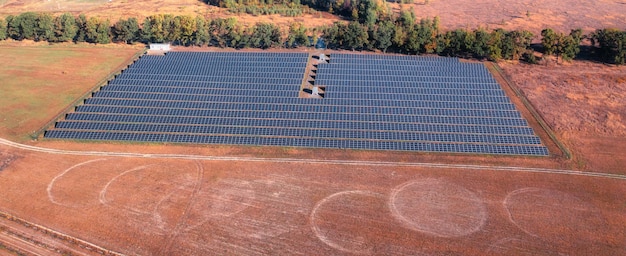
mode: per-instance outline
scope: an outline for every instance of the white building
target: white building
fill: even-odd
[[[151,51],[169,51],[171,48],[169,43],[150,43],[149,46]]]

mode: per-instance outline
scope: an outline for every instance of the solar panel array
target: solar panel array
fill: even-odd
[[[332,148],[524,155],[548,155],[547,150],[484,66],[479,63],[463,63],[454,58],[378,55],[332,54],[329,63],[319,63],[314,83],[325,88],[325,97],[321,99],[298,98],[299,93],[309,57],[307,53],[223,53],[171,52],[163,56],[143,56],[97,92],[45,133],[45,137],[88,140],[116,140],[189,143],[265,145]]]

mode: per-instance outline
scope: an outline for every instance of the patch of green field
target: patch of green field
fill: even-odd
[[[0,136],[19,141],[27,140],[32,133],[41,127],[66,108],[76,99],[88,91],[109,74],[127,62],[132,56],[141,51],[138,47],[97,47],[88,45],[67,47],[43,45],[45,46],[0,46],[0,58],[3,63],[0,67]]]

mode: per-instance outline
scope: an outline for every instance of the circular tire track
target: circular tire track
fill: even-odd
[[[313,209],[310,216],[310,224],[314,233],[318,239],[333,248],[342,251],[357,254],[371,254],[376,252],[377,242],[376,237],[382,235],[375,231],[386,230],[383,226],[386,221],[388,212],[384,209],[384,196],[380,194],[369,191],[364,191],[356,190],[339,192],[331,195],[318,202]],[[364,227],[369,232],[363,232]],[[379,210],[375,206],[381,206]]]
[[[594,244],[594,240],[610,232],[607,226],[606,222],[599,209],[591,204],[582,200],[575,196],[560,191],[538,188],[522,188],[514,191],[508,194],[503,203],[507,211],[509,218],[516,226],[529,235],[542,238],[548,241],[553,241],[566,246],[583,243]]]
[[[98,181],[90,179],[84,174],[78,171],[97,162],[103,161],[108,159],[100,158],[81,162],[66,169],[53,178],[49,184],[48,184],[46,189],[49,201],[57,205],[73,208],[81,208],[99,204],[98,203],[97,196],[93,196],[88,193],[85,193],[81,195],[77,195],[72,191],[74,186],[79,186],[87,188],[94,187]],[[72,184],[61,185],[67,183],[63,180],[71,180],[71,179],[67,177],[71,175],[78,175],[77,180],[72,180]],[[94,195],[97,195],[97,191],[93,190]]]
[[[485,223],[487,218],[487,211],[486,207],[480,198],[472,192],[460,186],[441,180],[433,179],[411,181],[403,184],[394,189],[389,200],[389,207],[394,217],[406,227],[421,232],[431,235],[441,237],[459,237],[471,234],[480,230]]]

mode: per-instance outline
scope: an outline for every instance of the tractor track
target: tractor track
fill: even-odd
[[[288,163],[327,164],[342,165],[373,166],[408,167],[439,168],[476,170],[489,170],[500,171],[525,172],[570,175],[626,180],[626,175],[606,173],[598,171],[590,172],[560,169],[539,168],[508,166],[469,165],[461,164],[449,164],[437,163],[415,162],[364,161],[354,160],[300,159],[302,158],[271,158],[249,157],[221,156],[190,155],[180,154],[153,154],[137,153],[115,152],[91,151],[66,150],[45,148],[27,145],[14,142],[0,138],[0,144],[24,150],[43,153],[62,155],[95,156],[121,157],[138,158],[171,159],[197,160],[212,161],[234,161],[257,162]]]
[[[27,221],[4,212],[0,212],[0,244],[5,248],[0,248],[21,255],[95,255],[113,255],[117,256],[122,254],[108,250],[93,244],[60,232]]]
[[[597,172],[587,172],[571,170],[506,166],[497,166],[411,162],[368,161],[350,160],[305,159],[297,158],[274,158],[194,155],[178,154],[154,154],[119,152],[89,151],[54,149],[21,144],[0,138],[0,144],[17,149],[47,154],[64,155],[111,157],[161,159],[174,159],[204,161],[260,162],[279,163],[320,164],[362,166],[408,167],[457,169],[481,171],[487,170],[509,172],[520,172],[563,175],[593,177],[620,180],[626,180],[626,175]],[[25,220],[5,212],[0,211],[0,248],[16,253],[27,255],[123,255],[122,253],[111,251],[94,244]],[[177,234],[172,234],[174,239]],[[170,249],[166,244],[165,249]],[[184,224],[184,218],[180,221]]]

